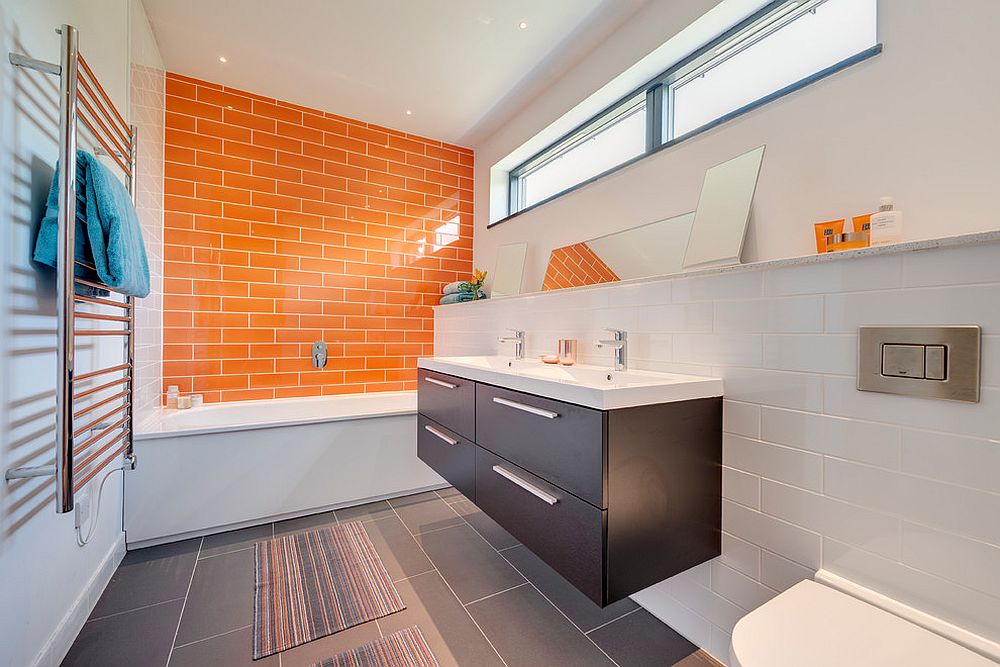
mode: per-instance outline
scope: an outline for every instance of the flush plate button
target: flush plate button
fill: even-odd
[[[920,345],[885,344],[882,348],[882,375],[892,377],[916,378],[921,379],[925,377],[925,347]]]
[[[940,381],[946,380],[946,346],[929,345],[924,348],[925,352],[925,379]]]
[[[975,326],[908,327],[883,327],[861,326],[858,332],[858,390],[952,400],[978,402],[980,397],[981,328]]]

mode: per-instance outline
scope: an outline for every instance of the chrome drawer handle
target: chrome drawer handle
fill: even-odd
[[[430,377],[423,378],[428,382],[449,389],[455,389],[458,385],[450,383]]]
[[[507,479],[550,505],[554,505],[558,502],[558,498],[546,492],[511,472],[499,465],[492,466],[494,472]]]
[[[457,445],[458,441],[448,436],[437,429],[429,425],[425,425],[424,429],[450,445]]]
[[[540,416],[550,419],[558,418],[559,413],[512,401],[498,397],[494,397],[492,402],[502,405]]]

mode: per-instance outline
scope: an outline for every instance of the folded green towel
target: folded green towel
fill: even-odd
[[[444,286],[443,290],[443,294],[446,295],[465,293],[471,294],[473,291],[473,286],[467,281],[455,281]]]
[[[446,305],[471,301],[475,300],[472,291],[468,292],[462,292],[443,295],[440,301],[440,305]],[[479,299],[486,299],[487,297],[486,293],[481,290],[479,292]]]
[[[94,265],[97,271],[97,281],[118,292],[139,297],[148,296],[150,289],[148,261],[137,215],[128,193],[120,181],[95,157],[83,151],[77,151],[77,195],[76,258]],[[53,267],[57,266],[59,170],[58,164],[48,196],[46,211],[40,227],[33,255],[36,261]],[[76,276],[93,279],[80,271],[81,267],[77,266]]]

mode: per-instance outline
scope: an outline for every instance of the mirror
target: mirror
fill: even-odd
[[[765,147],[762,146],[706,170],[696,211],[555,249],[551,253],[542,284],[543,291],[679,273],[685,270],[739,263]]]
[[[683,269],[701,268],[739,264],[751,208],[765,147],[763,146],[708,169],[706,173],[683,263]]]
[[[520,294],[524,267],[527,250],[527,243],[523,242],[498,247],[496,264],[494,270],[491,294],[493,298],[516,295]]]
[[[679,272],[682,267],[684,252],[695,216],[692,212],[557,249],[552,251],[541,289],[551,290],[640,278]]]

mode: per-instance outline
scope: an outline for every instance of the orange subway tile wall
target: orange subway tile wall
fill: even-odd
[[[551,256],[543,281],[543,290],[550,290],[589,285],[616,281],[620,280],[618,275],[584,242],[552,250]]]
[[[433,353],[433,312],[444,284],[468,277],[472,270],[473,152],[468,149],[170,73],[166,77],[164,233],[164,387],[177,384],[182,392],[203,393],[206,402],[262,399],[416,389],[416,358]],[[319,371],[311,364],[310,347],[317,339],[328,343],[329,363]]]

